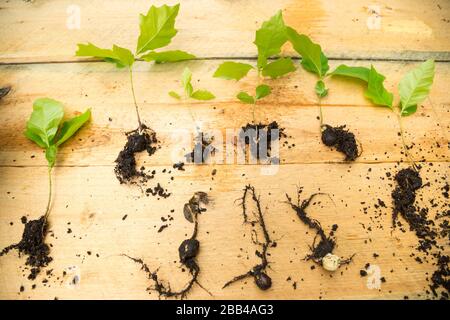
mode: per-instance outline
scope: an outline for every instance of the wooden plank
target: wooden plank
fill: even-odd
[[[196,190],[208,191],[213,201],[207,212],[201,215],[199,235],[201,250],[198,260],[202,270],[200,281],[217,299],[266,299],[314,299],[321,298],[340,299],[383,298],[387,299],[424,298],[428,283],[425,279],[435,270],[431,263],[418,264],[410,254],[417,243],[414,233],[391,229],[390,194],[393,182],[386,177],[386,172],[396,172],[399,168],[392,164],[360,164],[339,166],[326,164],[281,165],[279,172],[272,176],[261,176],[259,166],[219,166],[216,176],[212,180],[211,171],[215,166],[190,167],[184,172],[165,174],[161,172],[164,167],[158,166],[155,180],[166,186],[174,194],[166,200],[143,197],[138,188],[119,185],[108,166],[59,168],[54,171],[55,195],[50,219],[54,236],[49,238],[54,260],[49,266],[54,275],[46,286],[41,282],[44,276],[37,279],[37,289],[31,290],[31,281],[27,281],[18,267],[25,262],[13,252],[0,258],[0,299],[53,298],[135,298],[140,299],[157,298],[157,294],[148,295],[145,290],[150,284],[138,266],[118,255],[125,253],[142,258],[153,268],[160,267],[160,275],[177,288],[183,285],[186,277],[176,262],[178,245],[193,226],[183,219],[182,206]],[[20,219],[24,214],[33,219],[43,213],[47,196],[46,167],[33,168],[1,167],[0,172],[0,248],[19,240],[22,229]],[[266,292],[259,291],[252,282],[236,284],[222,291],[221,286],[235,275],[246,271],[256,261],[248,232],[243,226],[240,208],[235,200],[242,196],[241,190],[246,183],[254,184],[261,196],[267,226],[279,246],[270,250],[272,289]],[[313,233],[301,224],[285,202],[285,193],[295,194],[297,186],[304,186],[303,197],[320,190],[330,194],[335,204],[325,197],[309,210],[310,215],[319,220],[327,231],[334,222],[340,225],[337,232],[338,244],[336,253],[344,257],[356,253],[353,263],[331,277],[319,268],[311,271],[311,262],[302,261],[313,239]],[[417,198],[418,203],[428,205],[428,199],[439,197],[449,163],[434,163],[423,168],[421,172],[425,182],[432,181],[431,186],[421,189]],[[387,281],[379,290],[367,288],[367,278],[360,278],[359,271],[367,262],[376,265]],[[67,286],[72,276],[62,277],[63,270],[74,265],[81,271],[80,283],[74,287]],[[160,218],[169,214],[175,218],[168,228],[159,234],[157,230],[162,223]],[[196,286],[188,298],[212,298],[204,291]],[[380,197],[389,207],[376,209],[374,205]],[[440,211],[440,207],[430,209],[430,218]],[[298,283],[297,291],[292,288],[293,280]],[[18,294],[21,284],[25,287],[25,292]],[[365,215],[363,207],[369,207]],[[290,275],[292,282],[285,281]]]
[[[326,53],[332,58],[383,59],[424,59],[428,57],[450,61],[450,4],[442,1],[398,0],[373,3],[365,0],[322,1],[264,0],[240,1],[183,0],[177,22],[178,34],[169,47],[190,51],[201,57],[255,57],[256,51],[253,43],[255,30],[279,9],[283,9],[285,21],[301,32],[306,33],[322,45]],[[148,11],[149,1],[143,0],[131,1],[115,0],[106,1],[96,0],[78,0],[75,5],[71,0],[51,1],[36,0],[32,2],[0,0],[0,63],[16,63],[78,60],[74,55],[76,43],[89,41],[109,48],[113,43],[134,49],[138,33],[138,14]],[[69,29],[73,13],[79,9],[81,14],[80,29]],[[150,3],[159,5],[166,3],[174,4],[179,1],[158,0]],[[293,55],[292,49],[287,45],[283,54]]]
[[[0,107],[3,121],[0,130],[0,166],[45,166],[42,151],[23,136],[26,121],[31,111],[33,101],[40,97],[49,96],[66,103],[68,115],[92,106],[93,118],[91,124],[80,132],[77,138],[61,148],[61,157],[58,165],[68,166],[81,165],[112,165],[125,140],[124,133],[137,127],[127,72],[115,70],[112,65],[101,63],[86,63],[82,64],[49,64],[1,66],[2,85],[12,85],[12,92],[2,100]],[[139,62],[135,71],[136,92],[144,121],[156,130],[163,146],[150,160],[151,165],[168,165],[174,163],[172,152],[179,143],[180,136],[173,133],[177,130],[185,130],[194,134],[194,126],[189,109],[207,133],[218,129],[224,138],[226,129],[238,129],[252,120],[252,108],[237,101],[235,94],[240,90],[253,90],[257,82],[255,73],[238,83],[210,77],[220,61],[209,61],[153,67]],[[306,163],[339,162],[343,159],[342,155],[324,146],[319,139],[318,107],[313,89],[316,78],[303,70],[286,78],[267,81],[273,88],[273,93],[256,108],[255,115],[258,121],[278,121],[290,137],[288,143],[296,147],[281,146],[281,158],[284,163]],[[356,135],[363,147],[363,155],[357,160],[363,162],[394,162],[403,159],[397,119],[388,109],[373,106],[363,97],[363,86],[355,82],[336,79],[327,79],[331,94],[323,100],[325,122],[335,125],[347,124]],[[416,143],[412,151],[416,159],[424,159],[428,161],[449,161],[448,141],[450,104],[447,89],[450,78],[450,64],[438,62],[436,78],[430,97],[415,115],[404,119],[407,141]],[[181,91],[179,80],[184,66],[189,66],[194,74],[194,87],[207,88],[216,94],[217,99],[210,102],[199,102],[192,100],[180,102],[168,96],[167,92],[172,89]],[[387,76],[387,88],[395,92],[397,83],[402,74],[413,67],[412,63],[379,62],[376,67]],[[354,64],[369,65],[363,61]]]

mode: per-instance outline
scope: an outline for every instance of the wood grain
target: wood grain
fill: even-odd
[[[200,217],[200,282],[213,296],[196,285],[188,297],[194,299],[377,299],[427,299],[428,278],[436,268],[430,263],[418,264],[411,255],[418,240],[412,232],[391,229],[391,209],[392,174],[404,167],[397,119],[390,110],[374,106],[364,98],[361,84],[349,80],[326,78],[329,95],[322,100],[325,122],[334,125],[346,124],[363,146],[363,153],[356,163],[342,163],[342,155],[323,146],[319,139],[318,104],[314,92],[315,77],[301,69],[282,79],[265,81],[272,86],[273,94],[261,101],[254,111],[258,121],[277,121],[287,131],[289,147],[283,144],[280,150],[281,164],[270,176],[258,165],[224,164],[186,165],[186,171],[174,170],[171,165],[189,150],[180,148],[180,137],[192,134],[196,122],[205,131],[220,136],[228,129],[237,129],[252,120],[252,108],[237,102],[235,96],[240,90],[253,91],[258,81],[255,73],[238,82],[211,78],[220,62],[232,59],[255,64],[256,49],[252,43],[255,30],[278,9],[282,9],[285,22],[319,42],[330,59],[331,69],[341,63],[368,66],[372,63],[386,76],[386,86],[398,99],[397,84],[403,74],[425,58],[433,57],[441,61],[436,64],[436,76],[430,96],[413,116],[404,119],[407,141],[415,158],[424,161],[421,175],[430,186],[420,189],[416,203],[430,208],[430,218],[448,208],[448,202],[441,195],[449,174],[450,99],[447,92],[450,79],[450,4],[442,1],[353,1],[183,0],[177,23],[179,32],[169,47],[194,52],[200,60],[170,65],[153,65],[139,61],[134,68],[137,97],[143,120],[157,132],[161,147],[151,158],[141,153],[137,163],[157,172],[144,188],[160,184],[173,194],[165,200],[145,196],[137,186],[120,185],[113,174],[114,160],[126,141],[124,133],[137,127],[129,84],[129,74],[106,63],[74,57],[76,43],[90,41],[106,48],[114,43],[134,49],[138,31],[138,14],[148,11],[149,1],[81,0],[75,2],[81,10],[81,29],[69,30],[66,25],[70,1],[0,1],[0,87],[10,85],[13,89],[0,103],[0,249],[19,240],[23,229],[20,217],[36,218],[42,214],[47,200],[47,169],[42,151],[24,137],[23,132],[35,99],[48,96],[63,102],[69,117],[90,106],[93,116],[91,122],[60,149],[53,179],[55,194],[52,206],[50,237],[53,275],[48,283],[43,283],[44,276],[38,277],[34,291],[22,268],[25,259],[14,252],[0,258],[0,299],[156,299],[158,295],[145,291],[150,284],[140,267],[120,255],[124,253],[142,258],[176,289],[188,280],[178,264],[177,246],[191,231],[192,226],[183,218],[182,207],[195,191],[207,191],[214,201]],[[229,279],[248,270],[256,261],[249,229],[244,226],[238,201],[247,183],[254,184],[260,195],[269,230],[278,245],[270,250],[272,288],[266,292],[259,291],[251,280],[221,289]],[[303,260],[314,237],[296,217],[285,201],[285,193],[295,196],[298,186],[304,187],[302,199],[318,191],[328,193],[332,199],[323,196],[308,212],[328,230],[334,222],[339,225],[337,254],[345,258],[356,253],[353,263],[332,275]],[[193,87],[209,89],[218,97],[214,101],[174,100],[166,94],[171,90],[181,91],[179,77],[186,66],[193,70]],[[377,266],[387,281],[378,289],[370,289],[368,283],[373,277],[361,278],[359,272],[367,262]],[[70,285],[73,276],[68,267],[76,267],[81,278],[77,285]],[[167,230],[157,231],[169,214],[174,218]],[[381,21],[380,29],[369,28],[369,21]],[[282,55],[295,55],[287,44]],[[151,1],[159,5],[176,1]],[[443,243],[446,253],[450,253],[449,243]],[[386,203],[386,208],[379,206],[379,199]],[[178,157],[173,157],[172,152],[179,149]],[[432,198],[438,206],[430,205]]]
[[[150,2],[159,5],[166,3],[182,3],[176,26],[179,32],[169,47],[190,51],[200,57],[256,57],[256,50],[253,44],[255,30],[279,9],[283,10],[286,23],[309,35],[322,46],[329,57],[348,59],[423,59],[429,57],[449,61],[450,41],[449,25],[450,13],[450,3],[443,1],[405,1],[401,0],[372,2],[363,0],[326,1],[258,0],[243,1],[211,0],[157,1]],[[63,61],[79,60],[74,55],[77,43],[90,41],[100,46],[111,47],[113,43],[134,50],[138,33],[138,14],[148,11],[149,1],[141,0],[124,3],[120,0],[80,0],[75,3],[69,0],[53,1],[36,0],[32,2],[1,0],[0,5],[0,63]],[[67,24],[73,4],[79,7],[81,15],[80,29],[68,29]],[[292,49],[287,45],[283,53],[293,55]]]
[[[184,284],[186,277],[176,262],[178,245],[191,231],[192,226],[183,218],[182,207],[195,191],[201,190],[209,192],[213,202],[200,217],[201,252],[198,259],[202,270],[200,282],[213,294],[212,298],[261,299],[373,298],[424,298],[424,292],[427,288],[426,273],[434,271],[431,264],[418,265],[409,254],[418,241],[412,232],[391,231],[390,191],[393,182],[386,178],[386,173],[398,170],[393,164],[330,165],[326,164],[295,164],[280,166],[279,172],[272,176],[262,176],[257,166],[220,166],[215,177],[210,176],[213,166],[189,167],[186,171],[169,174],[161,173],[165,167],[157,166],[156,180],[152,184],[159,182],[174,193],[170,198],[158,200],[143,196],[138,188],[119,185],[108,166],[59,168],[54,171],[55,197],[50,218],[54,237],[49,238],[54,259],[48,269],[53,269],[54,275],[46,286],[37,281],[38,288],[30,290],[30,283],[22,277],[18,267],[25,261],[14,252],[0,258],[1,298],[95,298],[158,298],[155,293],[148,295],[145,290],[150,284],[138,265],[119,255],[123,253],[142,258],[154,269],[160,267],[160,276],[178,288]],[[21,231],[20,216],[27,215],[31,218],[39,216],[45,207],[46,191],[45,178],[46,168],[0,168],[2,183],[0,187],[0,248],[18,240]],[[267,292],[260,292],[251,280],[221,290],[222,285],[233,276],[245,272],[256,262],[248,228],[243,226],[241,212],[237,201],[242,195],[241,190],[246,183],[252,183],[260,194],[267,225],[278,246],[270,250],[272,264],[269,272],[275,286]],[[356,253],[353,263],[330,278],[330,274],[319,269],[311,270],[312,263],[302,261],[315,236],[297,218],[285,202],[285,193],[295,196],[297,186],[304,186],[302,198],[319,190],[330,194],[335,204],[326,197],[318,198],[320,203],[310,208],[309,213],[328,230],[333,223],[339,224],[337,254],[346,257]],[[444,182],[441,178],[448,170],[448,163],[434,163],[433,167],[425,166],[421,175],[428,181],[435,181],[432,186],[421,190],[418,199],[428,199],[438,193]],[[378,266],[387,282],[382,284],[380,290],[367,288],[367,278],[360,278],[359,271],[368,262]],[[77,266],[81,271],[81,282],[72,289],[65,284],[71,277],[62,278],[62,273],[68,266]],[[161,233],[156,232],[163,223],[160,218],[171,214],[175,220]],[[196,286],[188,298],[211,298],[208,294]],[[378,199],[384,200],[389,208],[374,209]],[[437,213],[440,208],[431,208],[430,217]],[[17,294],[22,283],[26,288],[24,293]],[[292,288],[293,281],[298,283],[297,291]],[[368,214],[364,213],[363,207],[369,207]],[[381,255],[376,260],[373,253]],[[285,281],[290,275],[292,282]]]
[[[82,130],[75,140],[67,143],[61,150],[61,159],[57,165],[112,165],[125,141],[124,133],[137,127],[127,71],[115,71],[112,65],[101,63],[41,64],[5,66],[0,67],[0,71],[13,90],[0,104],[4,124],[0,129],[0,165],[17,166],[34,166],[45,165],[42,152],[23,136],[25,121],[32,108],[32,102],[39,97],[50,96],[67,104],[68,115],[92,107],[93,120],[90,125]],[[257,82],[256,75],[252,74],[244,80],[237,82],[212,78],[212,73],[221,61],[206,61],[164,66],[150,66],[144,63],[137,63],[135,74],[136,92],[144,121],[158,133],[162,148],[147,162],[152,165],[170,165],[181,159],[172,157],[173,150],[179,147],[180,135],[195,135],[195,127],[189,109],[206,133],[220,130],[216,136],[225,138],[226,129],[238,129],[252,120],[252,108],[237,101],[235,94],[241,90],[253,91]],[[273,94],[260,102],[255,111],[256,119],[262,121],[277,120],[291,137],[287,140],[290,146],[281,146],[280,156],[284,163],[317,163],[342,161],[342,155],[326,147],[320,142],[317,101],[313,90],[316,78],[302,69],[286,78],[266,81],[273,87]],[[365,162],[395,162],[403,159],[397,118],[390,110],[373,105],[363,97],[363,86],[357,82],[334,78],[326,80],[331,92],[323,101],[325,122],[334,125],[346,124],[356,135],[363,148],[362,156],[356,161]],[[448,141],[450,102],[447,92],[447,84],[450,80],[450,69],[448,63],[438,63],[436,79],[430,97],[415,115],[404,119],[407,141],[421,146],[412,149],[415,158],[430,161],[449,161]],[[210,102],[198,102],[194,100],[178,101],[168,96],[167,92],[173,90],[182,91],[179,79],[185,65],[193,71],[195,88],[206,88],[214,92],[218,98]],[[377,66],[378,70],[387,76],[387,88],[396,93],[396,85],[403,74],[417,63],[379,62]],[[370,65],[364,61],[360,62],[342,61],[352,65]]]

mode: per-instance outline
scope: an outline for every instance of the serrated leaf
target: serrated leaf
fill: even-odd
[[[237,98],[242,102],[248,104],[253,104],[255,103],[255,99],[247,93],[242,91],[237,94]]]
[[[175,6],[164,5],[160,7],[152,6],[151,7],[146,15],[140,15],[140,35],[139,35],[136,53],[141,54],[147,51],[163,47],[169,44],[172,38],[176,35],[177,31],[174,27],[175,23],[175,19],[178,14],[180,5],[176,4]]]
[[[288,73],[292,72],[296,70],[295,66],[291,59],[292,58],[280,58],[270,63],[265,66],[262,71],[263,76],[268,76],[272,78],[272,79],[277,78],[283,76]]]
[[[265,67],[267,63],[267,58],[279,54],[283,45],[287,40],[286,31],[286,27],[284,23],[281,10],[279,10],[276,14],[267,21],[262,24],[261,28],[256,31],[254,43],[257,47],[258,51],[258,59],[257,63],[259,70]]]
[[[119,60],[115,53],[112,51],[113,50],[100,48],[90,43],[86,44],[78,44],[78,49],[76,52],[76,56],[94,57],[103,59],[104,61],[116,64],[116,67],[121,68],[125,67],[124,66]]]
[[[69,120],[64,122],[58,135],[58,140],[57,138],[56,146],[59,146],[70,138],[89,120],[91,116],[91,110],[87,109],[84,113]]]
[[[385,77],[377,72],[373,66],[371,66],[368,79],[368,86],[365,92],[365,96],[369,99],[375,104],[392,108],[393,94],[389,92],[385,89],[383,84]]]
[[[305,35],[297,33],[297,31],[290,27],[287,27],[286,30],[287,36],[293,47],[302,57],[301,64],[307,71],[315,73],[321,78],[326,74],[329,69],[328,61],[327,57],[323,53],[321,47],[317,44],[311,41],[311,39]]]
[[[47,149],[46,147],[45,156],[48,162],[49,167],[52,168],[54,165],[56,161],[57,150],[57,146],[55,145],[50,145]]]
[[[318,80],[315,86],[315,91],[318,96],[322,98],[326,96],[328,94],[328,90],[325,85],[325,84],[322,80]]]
[[[60,102],[49,98],[36,99],[33,105],[33,111],[26,125],[26,129],[25,133],[26,137],[38,144],[40,147],[47,148],[53,144],[53,140],[57,132],[60,123],[64,115],[63,106]]]
[[[186,67],[183,72],[182,77],[182,85],[184,89],[187,96],[189,97],[192,95],[193,89],[191,82],[192,77],[192,73],[189,68]]]
[[[255,96],[257,100],[261,99],[267,96],[271,93],[271,89],[268,85],[262,84],[263,85],[259,85],[256,89],[256,96]]]
[[[167,94],[170,94],[168,95],[178,100],[182,99],[181,98],[181,96],[177,93],[175,91],[171,91]]]
[[[161,63],[177,62],[195,59],[196,57],[195,55],[179,50],[172,50],[174,51],[169,51],[157,52],[153,51],[141,57],[144,60],[149,62],[153,61],[158,64]]]
[[[435,67],[434,60],[431,59],[426,61],[419,66],[407,73],[400,81],[398,87],[400,97],[401,111],[401,116],[406,116],[412,114],[417,110],[417,106],[425,100],[429,93],[433,82],[435,71]]]
[[[215,98],[214,94],[213,94],[207,90],[196,90],[196,91],[192,93],[191,98],[198,100],[211,100]]]
[[[213,76],[213,77],[226,79],[229,80],[233,79],[235,80],[239,80],[248,74],[248,73],[253,67],[252,65],[244,63],[232,62],[224,62],[218,67]]]
[[[369,77],[370,69],[365,67],[353,67],[342,64],[337,67],[334,71],[330,73],[330,75],[335,76],[342,76],[354,78],[367,82],[369,81]]]

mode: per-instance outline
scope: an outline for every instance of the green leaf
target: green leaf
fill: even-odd
[[[120,47],[115,45],[113,45],[113,51],[122,65],[129,67],[131,67],[134,63],[135,59],[134,56],[131,51],[125,48]]]
[[[259,70],[265,67],[267,63],[267,58],[279,54],[283,45],[287,40],[286,31],[286,27],[284,23],[281,10],[279,10],[276,14],[267,21],[263,23],[260,29],[256,31],[254,43],[257,47],[258,51],[258,59],[257,63]]]
[[[211,100],[215,98],[215,95],[210,92],[207,90],[196,90],[196,91],[192,93],[191,98],[198,100]]]
[[[419,66],[407,73],[401,80],[398,85],[400,98],[401,112],[402,117],[412,114],[417,110],[417,106],[425,100],[429,93],[433,82],[435,71],[435,67],[434,60],[431,59],[426,61]]]
[[[191,85],[192,74],[189,68],[186,67],[183,72],[182,77],[182,84],[186,94],[189,97],[191,97],[193,90],[192,83]]]
[[[256,99],[258,100],[263,98],[267,96],[271,93],[271,89],[268,85],[262,84],[263,85],[259,85],[256,89]]]
[[[385,89],[383,84],[385,77],[377,72],[373,66],[371,66],[368,79],[368,86],[365,92],[365,96],[369,99],[375,104],[392,108],[393,94],[389,92]]]
[[[84,113],[69,120],[64,122],[61,128],[56,144],[56,146],[59,146],[66,141],[76,133],[90,118],[91,114],[91,110],[87,109]]]
[[[318,96],[322,98],[326,96],[328,94],[328,90],[325,85],[325,84],[322,80],[318,80],[315,86],[315,91],[317,95]]]
[[[255,99],[247,93],[242,91],[237,94],[237,98],[242,102],[248,104],[253,104],[255,103]]]
[[[26,127],[25,136],[36,143],[41,147],[46,148],[53,144],[53,140],[57,132],[60,123],[63,117],[64,113],[62,104],[54,99],[47,98],[36,99],[33,105],[33,111],[27,123]]]
[[[174,27],[175,23],[175,19],[178,14],[180,5],[176,4],[175,6],[170,6],[164,5],[160,7],[151,6],[151,7],[146,15],[140,15],[140,35],[139,35],[136,53],[139,54],[152,50],[163,47],[169,44],[172,38],[176,35],[177,31]]]
[[[334,71],[330,73],[330,75],[335,76],[342,76],[354,78],[359,79],[366,82],[369,82],[369,77],[370,69],[365,67],[352,67],[342,64],[337,67]]]
[[[177,93],[175,91],[171,91],[167,94],[170,94],[168,95],[178,100],[181,100],[181,96]]]
[[[113,50],[107,49],[103,49],[96,46],[91,43],[86,44],[78,44],[78,49],[75,56],[87,56],[92,57],[101,58],[105,61],[116,64],[116,67],[121,68],[128,66],[130,67],[134,62],[134,57],[132,53],[127,49],[119,47],[115,45],[113,46]]]
[[[45,156],[48,162],[49,167],[52,168],[54,165],[56,161],[57,150],[57,146],[55,145],[50,145],[47,149],[46,147]]]
[[[153,51],[141,57],[144,60],[149,62],[154,61],[158,64],[160,63],[177,62],[189,60],[197,58],[196,57],[196,56],[181,50],[172,50],[174,51],[169,51],[157,52]]]
[[[292,58],[280,58],[275,61],[268,64],[263,68],[262,72],[263,76],[268,76],[272,78],[277,78],[282,76],[288,73],[292,72],[296,70],[295,66],[291,59]]]
[[[302,57],[301,64],[307,71],[315,73],[321,78],[326,74],[329,69],[328,61],[327,57],[323,53],[321,47],[317,44],[311,41],[311,39],[305,35],[296,33],[298,32],[291,27],[287,27],[286,30],[287,36],[293,47]]]
[[[232,62],[224,62],[218,67],[213,76],[213,77],[226,79],[229,80],[233,79],[235,80],[239,80],[248,74],[248,73],[253,67],[252,65],[244,63]]]

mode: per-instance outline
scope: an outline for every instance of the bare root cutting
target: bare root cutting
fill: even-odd
[[[268,232],[261,208],[260,197],[256,195],[255,187],[248,185],[242,190],[244,191],[241,204],[244,224],[250,224],[253,228],[258,224],[263,234],[264,242],[260,243],[257,239],[257,233],[255,229],[252,230],[252,239],[254,244],[260,246],[261,250],[256,250],[255,254],[261,261],[259,264],[255,265],[252,269],[245,273],[235,277],[224,285],[223,289],[234,283],[249,277],[253,277],[256,285],[262,290],[266,290],[270,288],[272,284],[272,280],[267,274],[266,270],[269,265],[267,257],[269,247],[276,247],[276,242],[272,241]],[[255,220],[250,220],[247,210],[246,201],[248,195],[250,195],[256,206]]]
[[[304,200],[300,203],[300,195],[303,189],[299,189],[297,196],[297,201],[296,205],[286,193],[287,200],[291,207],[296,213],[299,219],[310,228],[315,230],[316,232],[312,245],[309,246],[311,253],[306,256],[304,260],[311,260],[324,267],[323,260],[327,255],[332,255],[336,245],[336,240],[335,233],[338,228],[338,224],[333,225],[329,234],[327,236],[319,221],[311,218],[307,215],[306,210],[314,198],[320,195],[328,195],[323,193],[316,193],[311,195],[308,199]],[[353,255],[347,259],[338,258],[338,266],[348,264],[351,262],[354,255]],[[317,244],[317,238],[319,238],[319,242]]]

